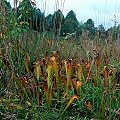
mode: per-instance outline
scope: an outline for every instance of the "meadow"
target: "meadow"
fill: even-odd
[[[45,31],[41,33],[31,29],[27,26],[27,22],[18,22],[15,17],[13,17],[11,13],[11,17],[2,17],[0,27],[1,27],[0,40],[0,107],[0,119],[5,120],[48,120],[120,120],[120,37],[115,38],[112,30],[109,32],[107,37],[102,36],[97,30],[94,37],[90,37],[87,31],[83,31],[81,36],[71,36],[67,38],[58,36],[52,32]]]

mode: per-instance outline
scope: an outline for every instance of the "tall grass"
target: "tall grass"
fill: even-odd
[[[107,40],[96,33],[94,40],[87,36],[87,32],[84,32],[80,38],[77,38],[65,40],[63,39],[59,41],[53,39],[53,33],[44,32],[43,34],[30,30],[27,28],[23,28],[18,25],[14,27],[14,30],[12,28],[14,25],[14,23],[9,23],[11,19],[15,21],[14,17],[6,21],[7,17],[5,15],[0,22],[1,27],[0,32],[1,37],[0,48],[0,55],[1,53],[0,62],[1,73],[0,82],[0,119],[40,119],[44,120],[49,119],[71,120],[90,119],[109,119],[120,120],[120,54],[120,37],[116,40],[112,39],[113,37],[110,33]],[[5,13],[4,8],[0,10],[2,10],[2,15]],[[20,28],[19,32],[15,29]],[[14,33],[10,31],[16,31]],[[18,32],[20,34],[17,36]]]

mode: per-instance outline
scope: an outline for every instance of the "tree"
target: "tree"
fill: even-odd
[[[48,32],[49,31],[53,30],[54,22],[54,16],[52,14],[48,14],[50,15],[46,16],[46,19],[45,28]]]
[[[32,28],[32,18],[33,8],[30,1],[28,0],[24,0],[21,2],[20,3],[17,9],[17,17],[21,18],[19,19],[21,23],[22,22],[24,21],[29,23],[31,28]]]
[[[10,4],[10,3],[5,0],[0,0],[0,33],[2,34],[6,33],[4,32],[7,31],[7,26],[11,25],[10,24],[10,19],[12,12],[12,8]]]
[[[75,21],[71,19],[67,19],[69,20],[65,20],[63,28],[64,33],[65,37],[68,33],[74,33],[77,29],[79,25],[78,21]]]
[[[98,26],[98,28],[100,35],[104,34],[105,30],[104,26],[102,24]]]
[[[110,39],[114,41],[114,40],[118,40],[120,37],[120,23],[118,26],[114,26],[107,29],[106,31],[108,40],[110,40]]]
[[[1,18],[6,17],[4,16],[9,16],[10,12],[11,12],[12,8],[10,4],[10,3],[5,0],[1,0],[0,3],[0,8]],[[5,22],[5,21],[4,20],[4,22]]]
[[[34,30],[40,31],[44,31],[44,25],[45,17],[44,13],[42,13],[40,9],[35,7],[34,9],[33,7],[32,20],[32,26]]]
[[[79,25],[76,32],[76,36],[78,37],[82,35],[82,32],[84,24],[81,22],[79,22]]]
[[[49,14],[50,15],[46,16],[46,22],[45,27],[47,31],[53,31],[55,34],[60,35],[62,25],[64,21],[64,16],[61,11],[60,8],[57,12],[56,10],[53,15]]]
[[[94,35],[95,33],[94,21],[92,19],[88,19],[84,24],[84,29],[89,31],[90,32],[89,35]]]
[[[54,18],[54,30],[55,34],[61,35],[60,34],[62,25],[64,21],[64,16],[61,11],[60,8],[58,11],[54,12],[53,16]]]
[[[12,8],[10,4],[10,2],[8,2],[5,0],[1,0],[1,4],[2,2],[5,6],[7,10],[13,9]]]
[[[76,13],[75,15],[74,11],[71,10],[66,16],[64,20],[64,24],[63,24],[62,28],[61,32],[62,30],[61,35],[65,36],[69,33],[73,33],[77,31],[79,26],[79,23],[76,17]]]
[[[77,21],[76,15],[72,9],[67,15],[65,19],[68,20],[66,19],[71,19],[75,21]]]
[[[28,23],[29,23],[30,28],[38,31],[43,31],[44,27],[44,21],[45,17],[44,13],[42,13],[40,9],[33,6],[33,2],[32,2],[29,0],[23,0],[19,5],[17,11],[18,9],[17,14],[17,16],[20,17],[20,21],[24,22],[22,21],[24,21]]]

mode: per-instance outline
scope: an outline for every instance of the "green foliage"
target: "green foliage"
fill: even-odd
[[[29,23],[29,27],[34,30],[38,31],[42,31],[41,32],[44,30],[44,26],[43,23],[44,25],[44,20],[45,18],[44,13],[42,13],[40,9],[32,6],[30,1],[28,0],[23,0],[19,5],[17,9],[17,17],[21,16],[21,19],[20,17],[19,22],[25,22]]]
[[[75,21],[77,21],[76,15],[72,9],[66,16],[65,19],[71,19]]]
[[[77,29],[79,24],[78,21],[75,21],[71,19],[68,19],[64,21],[64,26],[63,31],[66,37],[67,33],[74,33]]]
[[[54,12],[54,14],[49,14],[47,17],[43,12],[42,13],[40,9],[35,7],[35,6],[31,0],[23,0],[19,5],[17,8],[17,14],[16,12],[14,15],[16,16],[16,14],[18,19],[17,22],[27,22],[30,29],[37,30],[35,31],[41,32],[50,31],[55,33],[55,35],[62,36],[64,37],[68,35],[68,33],[76,33],[76,37],[80,37],[81,36],[83,31],[87,31],[89,32],[88,37],[91,37],[92,35],[93,39],[95,34],[98,29],[101,37],[104,34],[106,34],[107,37],[108,32],[114,30],[114,38],[118,38],[119,31],[119,27],[116,26],[116,20],[114,20],[115,22],[115,26],[111,28],[106,31],[105,30],[103,25],[100,25],[97,27],[94,26],[94,21],[92,19],[88,19],[86,22],[81,24],[77,19],[76,16],[75,12],[72,9],[64,18],[64,16],[61,10],[60,9]],[[12,9],[9,2],[4,1],[8,9]],[[14,12],[14,9],[13,10]]]
[[[45,27],[46,31],[53,31],[54,22],[54,18],[52,14],[48,14],[50,15],[46,16],[46,22]]]
[[[10,3],[5,0],[1,0],[1,1],[5,6],[7,10],[11,10],[12,8],[10,4]]]
[[[76,17],[76,13],[75,15],[74,11],[71,10],[67,15],[64,20],[64,23],[61,30],[61,35],[64,36],[65,36],[69,33],[72,34],[70,33],[75,33],[75,32],[80,30],[80,26],[78,21]]]
[[[60,36],[60,34],[61,28],[63,24],[64,16],[61,11],[62,10],[57,10],[59,11],[54,12],[53,16],[54,22],[53,29],[54,33]]]
[[[89,31],[93,34],[95,29],[94,22],[90,19],[84,24],[77,21],[75,13],[72,10],[65,18],[60,10],[56,11],[53,15],[49,15],[45,18],[44,14],[37,8],[32,6],[30,1],[23,0],[18,7],[17,14],[15,9],[11,9],[9,3],[4,2],[4,6],[8,6],[5,12],[1,12],[0,15],[1,20],[0,27],[0,98],[0,119],[26,119],[30,120],[32,119],[39,120],[37,119],[46,120],[71,120],[69,119],[76,120],[103,119],[119,119],[120,94],[119,90],[120,82],[120,47],[119,37],[115,38],[113,33],[112,40],[108,39],[108,42],[105,42],[104,38],[97,36],[93,43],[93,39],[88,37],[86,31],[83,35],[82,32],[82,29]],[[66,40],[63,39],[59,41],[53,39],[54,34],[60,35],[60,31],[63,36],[65,31],[65,34],[70,33],[69,36],[76,32],[77,36],[82,35],[82,38],[75,38],[75,43],[69,38]],[[119,34],[119,26],[110,29],[109,32],[115,33],[115,31]],[[99,27],[101,34],[105,32],[104,28],[101,24]],[[41,34],[36,31],[44,31]],[[59,36],[55,36],[57,40]],[[98,64],[100,68],[98,72]],[[3,18],[3,13],[5,15]],[[59,28],[61,30],[58,32]],[[109,35],[108,38],[111,38]]]
[[[88,19],[87,22],[84,23],[84,30],[86,30],[90,32],[89,35],[90,36],[95,34],[95,30],[94,23],[92,19]]]
[[[103,25],[101,25],[103,24],[99,25],[98,29],[99,29],[101,36],[105,31],[105,29]]]

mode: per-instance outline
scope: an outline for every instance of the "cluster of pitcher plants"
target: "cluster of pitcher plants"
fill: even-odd
[[[93,87],[98,88],[102,86],[102,92],[98,94],[102,94],[101,100],[99,107],[99,109],[100,117],[105,111],[109,113],[111,105],[110,100],[115,98],[120,97],[119,89],[120,85],[119,83],[120,81],[120,77],[119,77],[117,68],[110,64],[109,65],[109,60],[107,56],[104,56],[104,58],[102,61],[99,52],[95,49],[93,49],[93,57],[90,59],[86,61],[81,58],[78,62],[76,59],[64,59],[61,57],[61,53],[58,51],[46,52],[45,57],[35,61],[31,62],[31,57],[29,56],[31,55],[26,52],[24,52],[23,63],[24,61],[24,67],[23,74],[16,74],[16,73],[9,60],[6,55],[5,53],[4,55],[1,49],[1,66],[2,66],[6,67],[13,77],[13,80],[14,78],[16,84],[16,88],[18,92],[19,98],[15,99],[0,98],[0,103],[7,103],[6,106],[10,109],[18,109],[22,110],[25,109],[24,106],[20,106],[16,104],[14,104],[14,101],[25,101],[25,104],[29,106],[30,107],[36,106],[39,108],[45,104],[47,105],[47,109],[50,111],[54,105],[55,104],[60,104],[58,108],[59,110],[61,107],[61,116],[64,115],[67,110],[77,101],[81,101],[84,94],[87,94],[84,87],[88,87],[92,84]],[[94,110],[96,106],[95,106],[93,102],[88,99],[88,100],[84,101],[83,107],[84,106],[85,106],[87,111],[90,112]],[[119,116],[119,112],[116,107],[114,112],[116,116]],[[104,102],[109,102],[110,106],[104,106]],[[105,96],[110,97],[112,98],[110,99],[105,97]],[[34,105],[33,100],[36,101]],[[73,91],[73,94],[71,94],[71,91]],[[108,117],[111,113],[107,115]],[[119,102],[118,105],[120,105]]]

